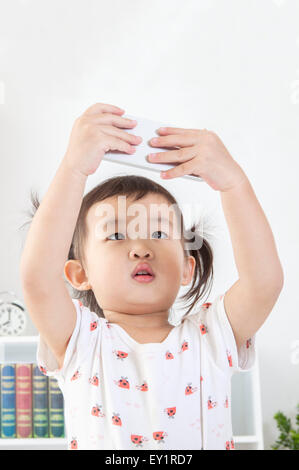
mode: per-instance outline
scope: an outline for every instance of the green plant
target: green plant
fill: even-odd
[[[290,418],[287,418],[283,413],[279,411],[274,415],[274,419],[276,420],[278,429],[279,429],[280,433],[279,437],[276,441],[270,448],[274,450],[282,449],[299,450],[299,403],[297,407],[298,412],[296,416],[296,421],[297,429],[293,428]]]

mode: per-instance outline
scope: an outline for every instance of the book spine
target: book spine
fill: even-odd
[[[35,362],[32,366],[32,387],[33,393],[32,397],[33,403],[32,409],[33,417],[33,437],[38,438],[44,437],[45,438],[49,437],[49,425],[48,402],[48,377],[43,374]]]
[[[59,387],[57,380],[53,377],[49,377],[49,382],[48,380],[49,388],[49,436],[57,438],[64,437],[64,404],[63,395]]]
[[[16,430],[17,438],[32,438],[32,385],[31,364],[16,364]]]
[[[16,372],[15,364],[1,364],[1,407],[1,438],[16,438]]]

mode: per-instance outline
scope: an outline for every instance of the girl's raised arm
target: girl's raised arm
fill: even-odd
[[[107,104],[97,103],[85,111],[74,123],[66,153],[34,217],[28,232],[20,264],[20,273],[24,300],[32,320],[39,332],[43,337],[57,359],[59,366],[62,366],[66,347],[76,324],[76,311],[65,284],[63,277],[64,265],[67,259],[83,197],[85,186],[88,176],[96,171],[105,153],[110,150],[117,150],[128,153],[133,153],[134,149],[133,145],[140,142],[135,136],[121,129],[135,126],[134,122],[120,116],[124,111],[114,106]]]

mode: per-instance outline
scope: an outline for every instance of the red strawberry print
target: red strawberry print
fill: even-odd
[[[84,307],[83,306],[82,302],[79,300],[78,301],[80,308]]]
[[[129,383],[127,379],[127,377],[125,377],[121,376],[121,377],[122,378],[117,381],[113,381],[118,384],[119,387],[129,389],[130,387]]]
[[[170,407],[172,408],[168,408],[164,409],[164,412],[166,412],[169,418],[174,418],[174,417],[176,413],[176,407]]]
[[[81,375],[79,371],[81,369],[77,369],[76,371],[71,378],[71,381],[77,380]]]
[[[225,448],[225,450],[230,450],[230,441],[226,441]]]
[[[185,339],[182,344],[181,349],[179,352],[180,353],[186,351],[184,350],[188,350],[188,343]]]
[[[97,320],[90,323],[90,331],[94,331],[97,327],[98,320],[97,322]]]
[[[190,395],[197,391],[197,387],[192,387],[191,384],[193,383],[188,383],[187,387],[185,389],[185,395]]]
[[[168,436],[168,434],[167,433],[163,431],[158,431],[160,432],[154,432],[153,435],[153,439],[158,442],[159,445],[161,442],[165,442],[164,439],[164,438]]]
[[[112,418],[112,424],[120,426],[122,426],[122,423],[121,418],[120,418],[118,413],[113,413]]]
[[[227,408],[229,407],[228,397],[226,395],[226,399],[224,403],[224,407]]]
[[[172,353],[168,351],[167,351],[165,355],[165,356],[167,360],[170,359],[174,359],[174,357]]]
[[[72,439],[70,443],[70,449],[73,450],[77,450],[78,448],[78,443],[76,438],[72,437]]]
[[[119,351],[113,350],[113,352],[117,357],[117,359],[121,359],[122,360],[128,356],[128,353],[118,350]]]
[[[252,339],[250,337],[246,342],[246,346],[247,350],[251,345],[252,343]]]
[[[90,384],[95,385],[93,386],[97,386],[99,385],[99,381],[98,374],[97,372],[93,377],[91,377],[88,379]]]
[[[209,395],[207,403],[208,407],[208,409],[211,409],[216,407],[217,406],[217,402],[212,402],[211,398]]]
[[[47,369],[44,367],[40,365],[38,365],[39,370],[45,375],[47,374]]]
[[[213,304],[209,302],[207,302],[203,304],[202,303],[201,308],[204,308],[202,309],[206,310]]]
[[[131,434],[131,442],[137,445],[135,446],[138,447],[142,447],[142,443],[149,440],[145,437],[140,435],[135,435]]]
[[[144,382],[141,386],[137,385],[136,384],[136,389],[140,390],[141,391],[148,391],[148,385],[146,381],[144,381]]]
[[[91,414],[94,416],[99,417],[103,417],[106,415],[99,409],[102,408],[102,405],[100,405],[96,404],[96,405],[92,407]]]
[[[208,331],[208,329],[206,325],[202,323],[200,323],[200,330],[202,335],[206,334]]]
[[[202,382],[203,381],[203,377],[201,375],[200,377],[200,381]]]
[[[232,364],[232,357],[230,351],[226,351],[227,355],[228,363],[229,363],[229,367],[230,367],[234,366]]]
[[[108,320],[106,320],[106,324],[107,328],[109,328],[110,330],[111,326],[111,322],[110,324]]]
[[[232,437],[231,439],[231,450],[234,450],[235,448],[234,441]]]

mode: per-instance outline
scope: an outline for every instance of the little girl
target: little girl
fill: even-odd
[[[66,153],[42,202],[33,201],[36,211],[27,236],[20,267],[24,299],[33,322],[40,333],[37,355],[37,361],[42,372],[57,379],[64,396],[68,449],[160,450],[169,449],[198,449],[229,450],[235,448],[231,420],[231,379],[233,372],[251,369],[255,358],[255,334],[272,310],[283,286],[283,273],[270,227],[243,170],[231,156],[217,135],[207,130],[170,128],[160,129],[158,140],[150,142],[153,146],[178,148],[152,156],[152,162],[178,162],[176,166],[166,172],[166,177],[177,177],[186,174],[200,175],[210,187],[220,192],[221,200],[231,237],[239,279],[228,291],[219,295],[211,302],[199,303],[211,283],[213,272],[213,255],[209,243],[192,228],[190,233],[198,245],[186,248],[187,237],[174,237],[175,230],[184,228],[183,216],[179,210],[165,217],[153,218],[152,208],[164,206],[168,209],[177,202],[167,190],[150,179],[134,175],[111,178],[98,185],[83,197],[87,177],[96,171],[106,151],[113,150],[131,154],[141,139],[121,129],[133,127],[137,123],[120,116],[125,111],[108,104],[96,103],[75,121]],[[179,326],[173,326],[167,319],[181,287],[192,283],[183,300],[191,300]],[[147,235],[140,237],[132,236],[132,217],[136,203],[142,208],[139,226]],[[74,289],[71,296],[67,287]]]

